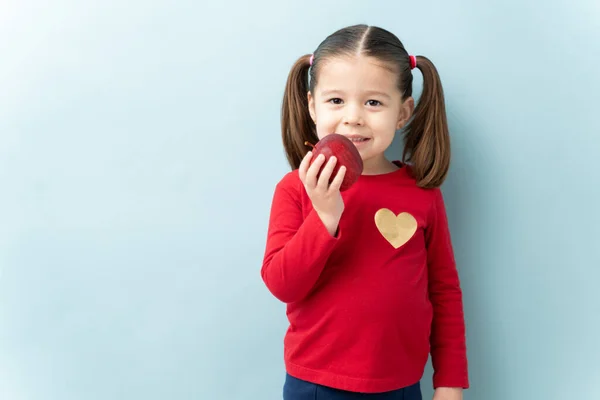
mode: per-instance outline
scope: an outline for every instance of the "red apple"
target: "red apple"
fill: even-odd
[[[336,156],[337,161],[330,178],[329,183],[334,179],[342,165],[346,167],[345,175],[339,191],[344,191],[350,188],[356,182],[363,171],[363,162],[359,152],[351,140],[344,136],[339,134],[329,134],[318,141],[316,145],[306,142],[305,144],[312,147],[313,154],[311,159],[310,164],[322,153],[325,157],[325,161],[319,172],[319,176],[328,159],[332,156]]]

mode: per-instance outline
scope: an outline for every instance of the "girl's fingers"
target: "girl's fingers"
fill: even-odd
[[[329,186],[329,182],[335,166],[337,161],[337,159],[333,156],[329,158],[327,163],[323,169],[318,179],[317,186],[322,190],[326,191]]]
[[[306,178],[308,166],[309,166],[310,160],[312,157],[312,153],[313,152],[309,151],[302,160],[300,165],[299,166],[299,174],[300,180],[304,183]]]
[[[334,190],[339,191],[344,179],[346,171],[346,167],[342,165],[339,169],[338,172],[332,182],[330,186],[330,190]]]
[[[317,185],[317,176],[320,169],[324,162],[325,158],[322,154],[317,157],[309,167],[306,174],[305,183],[308,187],[313,188]]]

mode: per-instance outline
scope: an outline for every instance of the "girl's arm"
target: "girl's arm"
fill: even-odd
[[[290,177],[281,181],[276,187],[272,203],[265,252],[261,272],[262,279],[272,294],[281,301],[286,303],[295,302],[303,299],[308,294],[317,281],[329,257],[339,240],[341,234],[340,230],[333,236],[313,208],[304,220],[299,191],[300,183]]]
[[[443,197],[441,192],[439,188],[433,190],[434,199],[426,234],[428,258],[429,297],[434,309],[431,337],[431,349],[432,363],[434,370],[433,382],[435,387],[446,387],[465,388],[469,387],[468,376],[465,330],[462,296],[458,273],[456,267]]]

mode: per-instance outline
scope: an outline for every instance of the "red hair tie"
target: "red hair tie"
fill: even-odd
[[[409,56],[410,60],[410,64],[412,70],[413,69],[417,66],[417,61],[416,56],[412,55]]]

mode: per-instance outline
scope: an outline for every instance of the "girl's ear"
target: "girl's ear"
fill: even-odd
[[[400,111],[398,116],[397,129],[398,130],[402,129],[410,119],[413,114],[415,106],[413,97],[409,97],[401,104]]]
[[[315,109],[314,98],[311,93],[310,90],[307,94],[309,108],[309,112],[312,119],[314,124],[316,124],[316,116]]]

